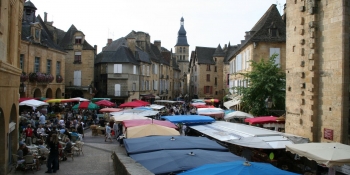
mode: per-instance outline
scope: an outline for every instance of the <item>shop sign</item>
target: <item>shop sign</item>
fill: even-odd
[[[333,130],[325,128],[324,129],[324,139],[333,140]]]

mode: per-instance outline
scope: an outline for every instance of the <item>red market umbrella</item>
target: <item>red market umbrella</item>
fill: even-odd
[[[136,100],[133,102],[138,102],[145,105],[149,105],[151,103],[144,101],[140,100]]]
[[[246,122],[252,125],[257,124],[275,123],[285,123],[285,121],[277,120],[280,118],[273,116],[262,116],[260,117],[250,118],[246,118],[245,121]]]
[[[131,120],[124,120],[123,123],[124,127],[128,128],[131,127],[144,125],[151,124],[153,124],[151,123],[155,124],[171,128],[177,129],[177,126],[174,124],[168,121],[164,121],[148,119],[135,119]]]
[[[146,106],[147,104],[137,101],[130,101],[132,102],[127,102],[122,104],[119,106],[120,108],[131,107],[133,108],[136,107]]]
[[[102,100],[94,103],[100,106],[104,106],[111,107],[115,106],[115,103],[111,102],[107,100]],[[113,112],[115,112],[114,110]]]
[[[215,99],[208,99],[204,100],[206,103],[217,103],[221,100]]]
[[[99,112],[118,112],[123,110],[124,109],[116,108],[104,108],[99,110],[101,111]]]
[[[194,107],[199,108],[216,108],[214,106],[210,105],[197,105]]]
[[[90,110],[99,109],[99,106],[91,102],[87,101],[83,101],[79,103],[72,107],[72,109],[88,109]]]

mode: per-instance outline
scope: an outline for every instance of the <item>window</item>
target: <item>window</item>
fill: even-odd
[[[278,37],[278,32],[277,28],[272,28],[271,27],[270,32],[271,37]]]
[[[21,68],[23,72],[24,69],[24,54],[20,54],[20,70]],[[0,0],[0,1],[1,1],[2,0]]]
[[[215,81],[214,84],[217,85],[217,77],[215,77]]]
[[[45,73],[50,74],[51,74],[51,63],[52,61],[51,60],[47,60],[47,72]]]
[[[121,90],[120,86],[121,88],[120,84],[115,84],[115,94],[114,92],[115,96],[120,96],[121,94],[120,88]]]
[[[207,94],[212,94],[212,86],[204,86],[204,93]]]
[[[206,79],[208,81],[210,81],[210,74],[207,74]]]
[[[218,91],[215,91],[215,95],[218,95]]]
[[[132,90],[135,91],[136,91],[136,83],[133,83],[132,86]]]
[[[75,52],[74,63],[81,63],[81,52]]]
[[[77,70],[79,71],[74,71],[74,80],[73,85],[76,86],[81,86],[81,70]]]
[[[136,74],[137,73],[136,69],[136,65],[133,65],[133,74]]]
[[[145,65],[142,65],[142,75],[146,75],[145,69]]]
[[[35,32],[35,39],[39,41],[40,41],[40,33],[41,33],[40,29],[37,29],[36,27]]]
[[[246,52],[246,69],[248,69],[250,64],[250,52],[249,48]]]
[[[214,72],[217,72],[217,66],[214,67]]]
[[[60,75],[61,69],[61,62],[57,61],[56,66],[56,75]]]
[[[275,64],[279,65],[280,67],[280,48],[270,48],[270,58],[273,54],[277,54],[276,58],[275,59]]]
[[[114,73],[122,73],[122,64],[114,64]]]
[[[76,36],[75,39],[75,44],[82,44],[82,37],[80,36]]]
[[[206,70],[209,71],[210,71],[210,65],[207,65],[207,66]]]
[[[186,48],[184,47],[183,49],[183,53],[187,53],[185,52],[186,50]]]
[[[180,47],[180,53],[182,53],[182,47]],[[181,57],[180,56],[180,58],[181,58]]]
[[[147,76],[151,75],[149,74],[150,68],[150,67],[151,66],[147,66]]]
[[[39,57],[35,57],[34,67],[34,71],[35,73],[40,71],[40,58]]]
[[[155,64],[152,65],[153,74],[158,74],[157,65]]]
[[[217,62],[217,58],[214,58],[214,61]]]
[[[227,80],[226,84],[228,87],[229,83],[230,80],[229,79],[229,74],[227,74],[227,77],[226,82]]]

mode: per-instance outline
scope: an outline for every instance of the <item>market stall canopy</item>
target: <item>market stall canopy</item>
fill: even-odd
[[[85,109],[94,110],[99,109],[99,106],[91,102],[87,101],[84,101],[80,102],[80,103],[73,106],[72,109]]]
[[[141,119],[148,119],[148,118],[143,116],[131,113],[125,113],[121,115],[114,115],[111,117],[115,120],[113,121],[122,121],[126,120]]]
[[[116,112],[123,111],[123,109],[119,108],[104,108],[99,110],[101,111],[99,112]]]
[[[151,104],[153,105],[150,105],[150,108],[157,110],[164,108],[166,107],[162,105]]]
[[[26,100],[21,102],[20,104],[19,102],[19,106],[26,106],[37,107],[42,106],[49,105],[48,103],[41,101],[33,99],[29,99],[31,100]]]
[[[214,106],[210,105],[204,105],[198,104],[200,105],[191,105],[199,109],[200,108],[216,108]]]
[[[84,98],[78,97],[74,97],[76,98],[70,98],[70,99],[78,101],[91,101],[89,100]]]
[[[345,144],[337,143],[333,142],[335,143],[306,143],[302,144],[286,145],[286,151],[289,151],[300,156],[302,156],[315,161],[320,164],[326,165],[327,167],[331,167],[337,165],[341,166],[345,164],[350,164],[350,146]]]
[[[229,152],[223,152],[207,150],[195,149],[188,149],[184,150],[163,150],[145,153],[135,154],[129,156],[150,171],[155,174],[164,174],[177,173],[181,172],[203,165],[212,163],[216,163],[227,162],[237,160],[244,160],[244,158],[239,157]]]
[[[173,116],[164,116],[160,118],[162,118],[169,121],[173,123],[208,123],[215,122],[215,119],[212,118],[207,116],[195,115],[177,115]]]
[[[92,102],[96,102],[102,100],[106,100],[110,101],[112,99],[108,98],[92,98],[91,100]]]
[[[94,104],[98,104],[96,105],[100,106],[112,107],[116,106],[116,104],[107,100],[101,100],[99,101],[98,101]]]
[[[248,113],[247,113],[240,111],[233,111],[235,112],[231,112],[225,115],[224,118],[226,120],[228,120],[234,118],[254,118],[254,116]]]
[[[64,103],[75,102],[79,101],[76,99],[46,99],[48,100],[44,100],[44,102],[51,103]]]
[[[223,174],[232,175],[296,175],[298,174],[279,169],[272,165],[268,163],[251,162],[243,161],[239,161],[241,160],[237,161],[233,161],[214,164],[209,164],[203,165],[187,171],[177,174],[180,175],[225,175]]]
[[[207,103],[217,103],[221,101],[217,99],[216,99],[205,99],[204,101]]]
[[[21,98],[20,97],[19,102],[22,102],[28,100],[35,99],[33,98]]]
[[[121,115],[130,113],[132,114],[136,114],[142,116],[153,116],[158,114],[160,112],[158,111],[149,110],[141,109],[133,108],[135,109],[122,110],[124,111],[116,112],[112,112],[111,115]]]
[[[223,105],[228,109],[233,106],[240,104],[241,100],[240,102],[240,99],[235,99],[228,101],[224,102],[224,104]]]
[[[217,140],[232,144],[242,144],[242,146],[246,146],[250,141],[252,142],[248,147],[254,148],[258,148],[262,147],[261,145],[268,147],[272,147],[269,149],[278,149],[285,148],[282,146],[288,143],[295,144],[300,143],[304,143],[309,141],[309,139],[298,136],[284,133],[262,128],[244,124],[234,123],[222,121],[216,121],[216,122],[209,124],[189,126],[190,128],[195,130],[201,133]],[[240,139],[244,141],[241,142],[239,141]],[[256,137],[258,138],[251,138]],[[247,141],[248,143],[244,142]]]
[[[163,126],[152,123],[151,124],[143,125],[139,126],[131,127],[126,130],[126,138],[136,138],[148,136],[157,135],[164,135],[173,136],[180,135],[180,134],[176,129]]]
[[[224,116],[224,110],[223,110],[220,108],[198,108],[197,113],[200,115],[209,116],[217,118],[223,118]]]
[[[198,108],[198,106],[207,106],[206,103],[198,102],[198,103],[191,103],[191,106],[197,107]],[[203,107],[202,107],[203,108]],[[205,107],[204,108],[205,108]]]
[[[133,109],[146,110],[154,110],[150,107],[137,107]]]
[[[219,151],[223,151],[227,152],[229,150],[216,142],[205,137],[180,136],[148,136],[150,137],[145,137],[129,139],[124,139],[124,144],[127,154],[136,154],[156,151],[163,150],[176,150],[193,149],[212,150]]]
[[[137,107],[145,106],[148,105],[142,102],[136,101],[130,101],[132,102],[127,102],[122,104],[117,107],[121,108],[130,107],[134,108]]]
[[[246,122],[252,125],[257,124],[275,123],[285,123],[285,121],[283,120],[278,120],[278,117],[272,116],[260,116],[262,117],[249,118],[245,119],[245,123]]]
[[[153,102],[158,103],[184,103],[182,101],[178,101],[164,100],[156,100]]]
[[[163,121],[151,119],[134,119],[132,120],[124,120],[123,123],[124,127],[126,127],[126,128],[138,126],[150,124],[154,123],[155,124],[167,127],[177,129],[178,127],[174,124],[168,121]]]

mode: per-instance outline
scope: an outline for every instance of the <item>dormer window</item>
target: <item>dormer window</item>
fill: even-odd
[[[37,29],[36,27],[35,32],[35,39],[40,41],[40,29]]]
[[[274,23],[275,22],[272,22],[269,29],[269,36],[272,37],[279,37],[279,33],[278,29]]]
[[[80,36],[76,36],[75,39],[75,44],[82,44],[82,37]]]

